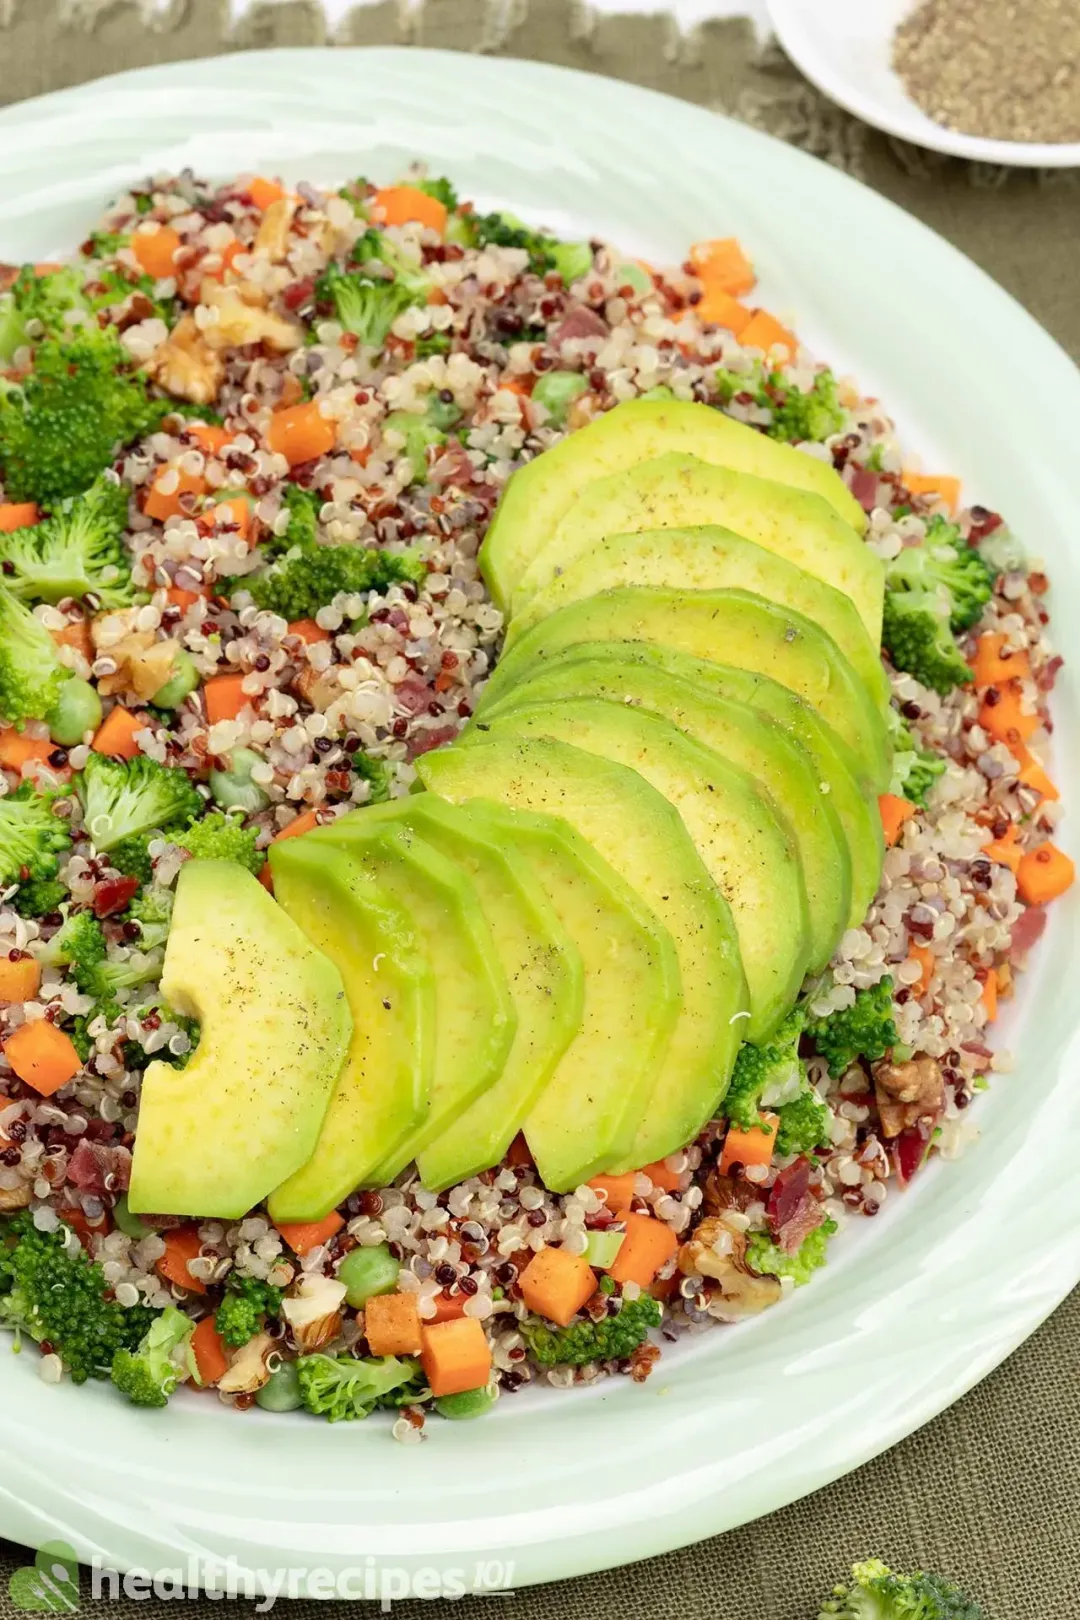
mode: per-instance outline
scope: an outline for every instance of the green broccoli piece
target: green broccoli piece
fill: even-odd
[[[962,539],[958,527],[937,515],[928,521],[925,539],[921,544],[903,548],[896,557],[885,563],[886,591],[940,592],[951,630],[958,635],[971,628],[980,618],[993,593],[995,575],[976,547],[968,546]]]
[[[455,211],[459,203],[458,192],[446,176],[414,182],[415,188],[443,203],[449,212]]]
[[[412,468],[412,482],[423,482],[428,475],[427,447],[438,447],[446,442],[446,430],[455,426],[461,418],[461,410],[455,403],[442,401],[435,393],[429,396],[424,413],[400,410],[390,412],[382,424],[383,432],[392,431],[405,439],[404,453],[410,460]]]
[[[266,1316],[279,1316],[283,1290],[261,1280],[229,1273],[224,1297],[215,1314],[215,1326],[224,1343],[231,1348],[240,1348],[264,1327]]]
[[[258,608],[279,614],[290,622],[315,616],[320,608],[329,604],[339,593],[360,594],[368,591],[385,592],[392,583],[411,582],[418,585],[426,576],[426,565],[417,552],[393,553],[379,549],[350,545],[319,545],[278,561],[259,574],[244,577],[236,583],[247,589]]]
[[[389,272],[398,288],[409,293],[409,302],[418,305],[425,304],[432,285],[431,279],[419,261],[394,242],[384,232],[370,228],[355,244],[351,256],[352,263],[363,268],[366,275],[368,266],[377,265]]]
[[[984,1620],[983,1608],[951,1582],[919,1572],[906,1576],[896,1574],[876,1558],[853,1566],[850,1582],[836,1587],[819,1612],[818,1620]]]
[[[746,1264],[759,1275],[769,1274],[780,1278],[791,1277],[797,1287],[806,1284],[814,1272],[826,1263],[828,1241],[838,1228],[835,1220],[827,1219],[804,1238],[795,1254],[788,1254],[771,1241],[764,1231],[748,1233],[745,1254]]]
[[[100,1265],[92,1263],[67,1227],[48,1232],[36,1230],[29,1215],[24,1213],[7,1222],[3,1232],[4,1255],[0,1265],[0,1325],[26,1333],[36,1341],[47,1341],[69,1369],[75,1384],[91,1378],[108,1380],[117,1350],[135,1350],[159,1313],[141,1304],[125,1308],[110,1298]]]
[[[941,602],[940,594],[932,591],[886,590],[883,610],[882,645],[896,669],[912,674],[920,683],[944,696],[957,686],[971,681],[971,672],[952,636],[947,609]]]
[[[62,340],[46,339],[36,348],[32,373],[18,382],[0,382],[0,472],[9,500],[34,501],[47,507],[87,489],[115,457],[120,448],[155,428],[168,408],[166,401],[150,399],[145,379],[130,369],[129,359],[114,331],[92,326]]]
[[[352,766],[356,774],[368,782],[370,786],[368,803],[386,802],[390,797],[391,767],[386,761],[377,759],[362,749],[352,755]]]
[[[190,1044],[187,1052],[178,1055],[170,1052],[167,1046],[148,1054],[139,1040],[126,1040],[122,1046],[124,1067],[134,1072],[141,1072],[153,1061],[163,1061],[177,1068],[184,1068],[198,1047],[200,1036],[200,1027],[197,1021],[177,1012],[159,997],[155,1003],[133,1009],[125,1007],[124,1014],[142,1020],[151,1012],[156,1012],[162,1021],[177,1025],[180,1032],[188,1034]],[[116,1022],[113,1016],[109,1022]]]
[[[415,346],[415,356],[418,360],[430,357],[434,355],[444,355],[450,352],[451,346],[451,337],[442,331],[421,336],[416,339]]]
[[[541,275],[555,268],[554,248],[558,245],[554,239],[545,233],[532,229],[512,215],[496,212],[483,215],[473,215],[470,220],[473,242],[477,247],[494,246],[525,249],[529,256],[530,269]]]
[[[314,1415],[326,1417],[330,1422],[364,1419],[387,1396],[416,1380],[419,1369],[414,1361],[390,1357],[361,1359],[346,1355],[336,1356],[315,1354],[300,1357],[296,1362],[301,1396],[305,1409]]]
[[[378,349],[382,348],[397,317],[407,308],[426,300],[427,282],[423,282],[423,291],[411,283],[413,279],[377,279],[365,274],[348,272],[332,262],[316,282],[315,293],[317,304],[331,307],[335,318],[346,331],[356,336],[363,345]]]
[[[40,959],[49,965],[66,967],[80,990],[89,995],[97,995],[98,976],[107,954],[107,946],[101,922],[89,910],[73,913],[65,922],[40,953]]]
[[[140,834],[120,841],[109,853],[110,864],[119,872],[126,876],[136,877],[143,886],[153,882],[153,862],[149,852],[149,844],[154,834]]]
[[[55,878],[59,865],[59,856],[68,850],[71,844],[67,823],[55,814],[52,807],[54,796],[40,793],[28,782],[24,782],[13,792],[0,799],[0,888],[15,883],[47,882]]]
[[[34,344],[44,338],[60,337],[70,330],[66,317],[72,312],[88,310],[89,306],[82,290],[81,272],[75,266],[65,266],[45,274],[38,274],[30,264],[22,266],[15,281],[0,298],[0,363],[9,363],[18,349]]]
[[[195,822],[175,842],[196,858],[235,861],[257,876],[265,861],[265,853],[255,847],[258,829],[244,829],[240,818],[218,811],[212,811],[200,820]]]
[[[156,830],[169,834],[183,830],[203,809],[203,802],[184,770],[162,765],[142,754],[123,761],[92,752],[84,769],[76,779],[76,790],[83,808],[85,827],[98,853],[109,853],[115,865],[115,853],[121,844],[129,846],[131,840]]]
[[[645,1340],[650,1329],[658,1327],[662,1319],[662,1306],[651,1295],[642,1293],[636,1300],[624,1300],[618,1313],[595,1322],[588,1318],[555,1330],[541,1321],[528,1320],[519,1325],[534,1361],[545,1368],[561,1365],[580,1366],[593,1362],[625,1359]]]
[[[322,501],[319,495],[294,483],[287,483],[282,491],[282,504],[289,514],[289,526],[283,535],[270,535],[260,545],[261,552],[270,558],[283,555],[295,546],[303,550],[313,549],[319,540],[318,516]]]
[[[101,260],[111,259],[123,248],[129,245],[131,238],[129,233],[118,232],[93,231],[85,241],[81,250],[85,258]]]
[[[947,760],[943,754],[919,748],[916,739],[908,726],[904,724],[895,710],[890,709],[889,715],[893,746],[893,765],[889,791],[922,807],[926,806],[928,795],[934,783],[945,771]]]
[[[777,1107],[778,1123],[775,1146],[776,1152],[782,1156],[811,1153],[815,1148],[827,1146],[831,1140],[832,1113],[828,1106],[808,1084],[796,1098]]]
[[[69,891],[59,879],[38,879],[28,881],[20,885],[16,893],[9,902],[18,914],[26,918],[41,918],[56,912],[69,897]]]
[[[60,661],[56,646],[43,623],[7,589],[0,586],[0,717],[6,724],[18,724],[28,719],[48,719],[56,707],[63,687],[73,676]]]
[[[824,370],[818,373],[810,391],[804,391],[778,379],[778,373],[772,378],[779,392],[771,399],[772,421],[765,430],[768,436],[786,443],[822,442],[843,429],[845,418],[844,408],[839,403],[836,379],[830,370]]]
[[[127,919],[139,925],[142,948],[147,951],[165,945],[170,927],[174,900],[173,891],[149,883],[141,889],[132,902],[127,913]]]
[[[128,605],[134,600],[130,558],[124,544],[128,507],[128,490],[104,474],[84,493],[66,500],[44,522],[0,536],[0,564],[6,589],[16,596],[51,603],[93,592],[103,609],[110,610]]]
[[[111,1381],[134,1405],[149,1407],[164,1407],[180,1382],[188,1377],[199,1378],[191,1344],[196,1322],[175,1306],[168,1306],[151,1324],[135,1350],[122,1347],[115,1352],[110,1369]]]
[[[887,975],[871,987],[857,990],[853,1004],[821,1018],[808,1017],[805,1033],[827,1064],[832,1075],[839,1078],[859,1057],[871,1062],[881,1059],[898,1040],[894,1019],[893,980]]]
[[[794,1095],[804,1076],[804,1065],[800,1062],[798,1050],[804,1022],[804,1012],[796,1007],[778,1027],[768,1042],[762,1046],[746,1043],[739,1049],[722,1108],[727,1118],[743,1130],[749,1130],[759,1124],[759,1111],[764,1102],[774,1104],[790,1093]]]

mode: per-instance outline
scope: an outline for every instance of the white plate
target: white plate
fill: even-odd
[[[431,1424],[425,1445],[395,1446],[383,1421],[331,1427],[296,1416],[232,1415],[208,1398],[181,1394],[167,1413],[138,1412],[101,1387],[46,1387],[35,1377],[36,1355],[0,1356],[5,1458],[0,1477],[0,1532],[31,1544],[62,1534],[85,1558],[155,1567],[231,1555],[247,1569],[391,1570],[443,1579],[529,1582],[568,1576],[662,1552],[775,1509],[858,1465],[937,1413],[1002,1360],[1080,1278],[1075,1162],[1080,1116],[1077,995],[1061,991],[1077,955],[1080,908],[1074,895],[1055,907],[1035,971],[1023,987],[1024,1026],[1019,1069],[977,1104],[983,1140],[957,1164],[935,1164],[874,1223],[846,1234],[835,1259],[813,1284],[765,1317],[670,1350],[646,1386],[619,1380],[576,1392],[537,1391],[503,1400],[491,1417],[473,1425]],[[246,170],[340,180],[360,172],[390,179],[414,156],[451,175],[466,196],[674,262],[696,237],[737,232],[763,271],[763,298],[891,405],[933,467],[960,472],[973,496],[1004,511],[1051,568],[1059,624],[1080,620],[1080,573],[1072,540],[1080,499],[1080,378],[1069,360],[1017,305],[950,247],[874,194],[792,149],[677,100],[540,65],[409,50],[254,53],[142,71],[0,112],[0,259],[40,258],[80,239],[111,190],[145,175],[190,165],[215,177]],[[1067,803],[1080,797],[1076,681],[1068,665],[1057,694],[1058,776]],[[326,1596],[325,1577],[301,1583]]]
[[[1033,167],[1080,167],[1080,143],[1030,143],[988,139],[951,130],[933,121],[911,98],[891,66],[892,38],[899,23],[914,10],[919,0],[766,0],[771,25],[785,50],[809,80],[827,96],[864,121],[905,140],[941,152],[991,164]]]

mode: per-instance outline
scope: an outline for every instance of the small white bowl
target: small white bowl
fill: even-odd
[[[892,39],[899,22],[914,9],[919,0],[766,0],[771,25],[786,52],[810,81],[827,96],[864,121],[904,140],[949,154],[994,164],[1033,167],[1080,167],[1080,143],[1045,144],[996,140],[960,133],[935,123],[913,102],[891,65]]]

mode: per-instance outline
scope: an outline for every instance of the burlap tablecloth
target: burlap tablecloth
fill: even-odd
[[[304,0],[255,6],[233,25],[225,0],[165,0],[164,7],[103,0],[0,0],[0,103],[14,101],[125,68],[271,45],[402,43],[531,57],[626,79],[734,114],[789,139],[873,185],[953,241],[1014,294],[1076,356],[1080,356],[1080,180],[1075,172],[1040,174],[983,169],[923,152],[871,132],[818,97],[774,48],[760,48],[747,24],[715,21],[684,37],[666,16],[593,16],[575,0],[427,0],[422,8],[392,0],[357,9],[329,36],[322,10]],[[456,1612],[469,1620],[505,1603],[514,1620],[814,1620],[819,1602],[852,1560],[875,1554],[901,1568],[923,1566],[949,1574],[983,1599],[989,1620],[1080,1620],[1080,1296],[1078,1292],[1003,1367],[950,1411],[884,1456],[828,1489],[750,1526],[676,1554],[610,1574],[521,1592],[508,1599],[463,1600]],[[0,1546],[0,1620],[20,1615],[7,1596],[8,1575],[25,1559],[18,1548]],[[189,1616],[222,1616],[221,1606],[205,1600],[183,1606]],[[136,1617],[147,1605],[123,1600],[109,1608]],[[407,1620],[418,1620],[423,1606],[407,1603]],[[918,1325],[913,1323],[911,1357],[919,1356]]]

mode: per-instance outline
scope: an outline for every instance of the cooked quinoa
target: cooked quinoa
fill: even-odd
[[[413,787],[416,757],[455,738],[499,655],[502,621],[478,574],[477,553],[504,484],[518,466],[599,413],[657,388],[719,408],[836,466],[870,517],[867,542],[885,561],[922,540],[942,501],[907,487],[900,444],[884,409],[803,351],[776,365],[697,313],[703,290],[692,263],[646,273],[604,242],[589,243],[569,284],[528,245],[466,245],[415,223],[386,227],[385,236],[431,283],[428,301],[403,306],[376,348],[343,327],[321,289],[328,261],[345,264],[369,228],[367,182],[328,192],[305,183],[290,197],[242,179],[215,187],[187,175],[160,177],[116,201],[81,249],[84,282],[118,294],[96,317],[179,408],[121,455],[114,472],[131,492],[127,536],[138,600],[107,612],[92,595],[33,607],[69,669],[95,686],[104,704],[138,711],[137,749],[150,760],[183,769],[213,810],[212,771],[229,774],[246,758],[247,826],[260,851],[302,814],[321,822]],[[129,1236],[112,1218],[130,1170],[142,1070],[155,1054],[182,1063],[199,1033],[164,1004],[156,984],[164,948],[132,917],[133,878],[94,850],[73,781],[91,755],[87,742],[53,747],[43,721],[30,719],[21,735],[39,745],[2,773],[7,795],[24,780],[51,791],[71,833],[53,909],[31,916],[11,883],[0,907],[0,952],[44,965],[36,999],[0,1006],[2,1040],[40,1018],[80,1034],[81,1072],[44,1098],[0,1060],[0,1211],[26,1211],[41,1233],[70,1225],[121,1307],[181,1305],[199,1319],[217,1310],[227,1278],[257,1279],[296,1295],[301,1278],[332,1277],[346,1252],[387,1245],[423,1321],[455,1312],[485,1324],[502,1395],[536,1381],[565,1386],[620,1372],[646,1379],[665,1341],[762,1310],[796,1286],[796,1277],[753,1270],[747,1244],[776,1235],[775,1204],[796,1175],[819,1210],[806,1230],[881,1211],[933,1152],[951,1159],[976,1132],[968,1105],[1011,1060],[990,1042],[988,979],[1006,999],[1043,927],[1043,908],[1023,905],[1012,866],[987,857],[987,843],[1029,850],[1053,837],[1061,803],[1019,780],[1024,755],[984,730],[986,692],[958,684],[945,697],[888,666],[898,719],[944,766],[886,854],[882,886],[863,925],[847,931],[829,971],[807,988],[810,1017],[825,1018],[889,975],[894,991],[892,1061],[857,1061],[839,1075],[804,1041],[810,1082],[830,1110],[826,1146],[721,1173],[722,1118],[655,1174],[637,1173],[632,1207],[669,1225],[681,1245],[653,1285],[664,1311],[660,1329],[619,1360],[549,1365],[536,1352],[518,1279],[535,1251],[555,1243],[575,1253],[624,1219],[589,1185],[559,1197],[542,1187],[520,1138],[503,1166],[435,1195],[409,1170],[391,1187],[354,1193],[331,1239],[298,1257],[260,1210],[235,1223],[198,1222],[197,1294],[170,1283],[157,1268],[178,1218],[147,1219],[145,1236]],[[997,573],[982,619],[960,638],[965,658],[991,632],[1015,658],[1028,755],[1043,757],[1052,727],[1047,705],[1060,662],[1047,641],[1046,574],[1025,558],[999,516],[974,505],[954,514],[961,541],[979,543]],[[288,554],[289,487],[312,493],[318,543],[397,558],[376,589],[356,589],[287,616],[255,604],[268,553]],[[138,979],[102,1008],[48,953],[67,916],[88,909],[103,922],[109,961]],[[272,1315],[273,1355],[366,1353],[363,1314],[337,1303],[314,1335]],[[329,426],[330,452],[292,466],[268,441],[272,412],[308,400]],[[178,235],[174,275],[148,285],[131,234],[156,224]],[[162,831],[148,843],[151,897],[170,891],[188,851]],[[239,712],[210,723],[201,685],[222,673],[243,677]],[[182,648],[199,679],[174,709],[148,703]],[[563,422],[533,396],[549,373],[577,374]],[[421,1390],[393,1415],[397,1439],[420,1440],[428,1408]],[[640,1294],[629,1283],[589,1300],[584,1319],[600,1322]],[[417,451],[402,413],[442,423]],[[248,519],[206,502],[231,490],[250,498]],[[58,1358],[43,1341],[42,1376],[59,1376]],[[251,1387],[219,1398],[242,1409],[255,1403]],[[809,396],[823,409],[791,414]],[[793,422],[822,430],[802,441]]]

